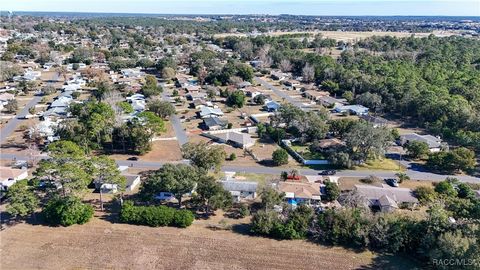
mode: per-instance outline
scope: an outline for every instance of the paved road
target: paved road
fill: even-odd
[[[23,118],[28,114],[28,110],[32,107],[34,107],[42,98],[42,96],[34,96],[32,100],[28,102],[24,108],[13,118],[9,120],[7,124],[0,130],[0,143],[4,143],[7,138],[15,131],[18,125],[24,120]]]
[[[179,118],[178,115],[173,115],[169,117],[172,124],[175,134],[175,135],[180,146],[182,146],[186,143],[188,142],[188,137],[185,130],[183,128]],[[168,96],[169,98],[167,91],[166,93],[166,90],[162,92],[162,97],[164,101],[169,101]]]
[[[275,94],[283,98],[293,105],[305,111],[311,110],[307,107],[306,107],[300,102],[296,100],[289,95],[280,90],[262,78],[258,77],[255,77],[254,79],[256,83],[259,83],[268,89],[272,90]]]
[[[412,170],[407,170],[406,174],[415,180],[424,180],[441,181],[448,177],[454,177],[464,182],[480,183],[480,178],[476,177],[463,175],[459,176],[449,175],[444,175],[427,172],[416,171]],[[259,166],[235,166],[230,165],[228,166],[223,166],[222,171],[254,173],[261,174],[265,174],[280,175],[282,171],[288,171],[292,169],[286,168],[269,167]],[[382,178],[386,178],[395,177],[396,172],[392,171],[353,170],[339,170],[336,175],[342,177],[357,177],[355,178],[366,177],[373,175]],[[117,160],[116,163],[121,166],[129,166],[134,168],[153,169],[158,169],[166,163],[181,163],[188,164],[189,160],[184,160],[176,162],[164,161],[139,161]],[[28,160],[29,157],[22,155],[6,153],[0,153],[0,159],[7,159]],[[303,175],[317,175],[320,171],[312,169],[298,169],[299,173]],[[46,158],[45,154],[37,156],[40,158]]]

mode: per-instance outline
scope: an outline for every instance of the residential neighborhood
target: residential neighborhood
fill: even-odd
[[[185,15],[145,14],[119,13],[0,11],[0,189],[2,269],[291,269],[317,269],[318,265],[330,269],[476,269],[480,246],[478,224],[480,217],[480,120],[479,115],[480,101],[480,20],[476,17],[330,17],[298,15]],[[465,265],[441,265],[437,263],[460,256],[472,263]]]

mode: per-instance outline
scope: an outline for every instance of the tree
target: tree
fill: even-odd
[[[148,103],[148,110],[155,113],[155,114],[163,119],[165,119],[176,112],[174,107],[171,103],[167,101],[163,101],[156,99],[157,100],[153,100]]]
[[[332,201],[337,200],[340,195],[340,190],[337,184],[332,182],[326,182],[325,184],[326,200],[331,202]]]
[[[170,80],[174,78],[175,77],[175,73],[176,73],[174,69],[170,67],[166,67],[162,69],[162,78],[166,80]]]
[[[457,196],[457,192],[454,187],[449,181],[445,180],[440,182],[435,186],[435,191],[440,194],[447,195],[445,196],[453,197]]]
[[[163,90],[157,83],[157,79],[152,75],[147,75],[145,78],[145,83],[142,87],[141,89],[143,94],[147,97],[155,96],[160,94]]]
[[[72,142],[64,141],[57,141],[49,145],[47,149],[50,159],[41,160],[37,169],[34,173],[37,180],[42,180],[49,184],[48,186],[53,193],[61,194],[64,198],[68,196],[81,194],[85,190],[92,179],[89,171],[90,169],[90,163],[86,158],[82,149]]]
[[[420,159],[425,157],[430,153],[428,144],[424,142],[416,141],[410,141],[404,146],[407,150],[408,155],[412,158],[415,159]]]
[[[13,216],[18,217],[25,217],[35,212],[35,211],[39,204],[39,200],[36,196],[32,190],[28,185],[26,180],[22,180],[17,182],[9,187],[7,194],[7,202],[9,203],[6,208],[7,213]]]
[[[16,99],[12,99],[11,101],[10,99],[4,107],[7,113],[12,113],[16,112],[17,109],[18,111],[18,103]]]
[[[117,165],[114,160],[106,156],[98,156],[91,159],[92,167],[92,174],[94,179],[94,183],[100,187],[99,193],[100,197],[101,210],[103,211],[103,205],[102,190],[101,186],[104,184],[116,185],[118,191],[123,192],[126,186],[126,178],[120,174]]]
[[[302,70],[302,78],[304,82],[309,83],[313,81],[315,77],[315,71],[314,67],[307,63]]]
[[[260,95],[256,95],[253,99],[253,102],[256,104],[261,105],[265,104],[266,97],[262,94],[258,94]]]
[[[208,215],[212,211],[220,208],[224,209],[231,206],[232,202],[232,198],[230,193],[224,189],[220,183],[218,182],[211,176],[200,174],[196,191],[200,200],[201,207],[205,209],[205,213]]]
[[[347,143],[348,148],[352,154],[352,158],[357,161],[364,162],[370,157],[378,158],[377,157],[383,156],[383,155],[391,140],[391,134],[388,129],[384,128],[376,128],[372,125],[368,123],[363,121],[359,121],[353,125],[350,131],[344,135],[344,139]]]
[[[418,187],[414,190],[414,193],[418,200],[421,204],[426,205],[435,201],[437,195],[434,189],[430,187],[422,186]]]
[[[442,151],[430,154],[426,164],[428,168],[429,167],[434,170],[450,172],[462,171],[466,171],[470,170],[474,168],[476,164],[475,154],[473,151],[466,148],[461,147],[450,151]]]
[[[227,97],[226,104],[229,106],[233,107],[242,108],[244,105],[246,101],[245,93],[242,91],[239,90],[232,93]]]
[[[153,197],[161,192],[170,192],[174,195],[178,202],[179,207],[181,207],[184,194],[191,192],[198,181],[199,174],[198,174],[196,169],[186,164],[170,164],[168,163],[148,177],[146,181],[142,184],[140,192],[144,198],[151,200]]]
[[[267,210],[271,210],[276,205],[280,205],[283,200],[285,194],[281,193],[269,186],[266,186],[261,192],[261,207],[267,211]]]
[[[93,216],[94,210],[92,206],[84,204],[78,198],[71,196],[67,197],[61,198],[54,198],[49,201],[44,208],[42,212],[45,217],[45,220],[51,224],[54,225],[70,226],[74,224],[83,224],[89,221],[92,216]]]
[[[279,64],[279,68],[280,68],[282,72],[287,72],[291,71],[292,67],[292,66],[291,62],[287,59],[282,59]]]
[[[361,94],[356,97],[356,102],[361,105],[365,106],[371,109],[375,112],[382,107],[382,98],[380,95],[373,93],[367,92],[362,94]]]
[[[477,263],[479,258],[478,251],[478,240],[472,237],[464,236],[460,230],[455,231],[442,233],[437,239],[433,249],[429,253],[432,262],[445,261],[455,261],[460,259],[466,262],[474,262],[472,263],[468,263],[461,267],[463,269],[477,269]],[[438,264],[438,269],[451,269],[450,265],[446,264]]]
[[[462,183],[464,182],[457,184],[457,190],[458,194],[457,194],[459,198],[474,198],[475,194],[474,190],[466,183]]]
[[[264,124],[262,123],[258,123],[257,128],[257,134],[259,138],[263,138],[265,136],[266,132],[266,128]]]
[[[204,142],[194,144],[196,143],[187,143],[182,146],[182,154],[184,158],[191,160],[192,165],[196,167],[207,171],[213,168],[217,171],[219,170],[226,157],[226,154],[223,148],[219,145],[215,146],[211,146]]]
[[[139,113],[137,116],[140,121],[148,133],[150,134],[150,138],[153,138],[154,135],[158,135],[162,132],[165,131],[165,124],[162,118],[159,117],[154,113],[150,111],[146,111]]]
[[[288,152],[285,150],[281,148],[279,148],[272,153],[272,157],[273,163],[277,166],[288,164]]]
[[[56,92],[56,90],[54,86],[50,84],[49,84],[45,86],[41,89],[41,90],[42,95],[48,95],[52,94]]]

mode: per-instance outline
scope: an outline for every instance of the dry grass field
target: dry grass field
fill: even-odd
[[[419,33],[397,32],[381,32],[377,31],[367,32],[341,31],[297,31],[295,32],[275,32],[267,33],[264,35],[273,36],[278,36],[292,34],[308,34],[312,35],[321,34],[325,38],[331,38],[336,40],[341,41],[349,42],[373,36],[385,36],[404,37],[408,37],[412,35],[416,37],[425,37],[431,34],[439,36],[448,36],[456,34],[452,32],[436,31],[432,33]],[[222,38],[230,36],[247,36],[247,34],[241,33],[224,33],[214,35],[215,38]]]
[[[293,269],[362,269],[390,269],[392,262],[369,252],[356,252],[336,247],[326,247],[303,241],[280,241],[229,231],[212,231],[204,226],[210,221],[196,221],[194,225],[186,229],[168,228],[155,228],[122,224],[115,224],[97,218],[84,225],[75,225],[67,228],[61,227],[54,228],[41,225],[19,224],[0,232],[1,242],[0,246],[2,255],[1,269]]]

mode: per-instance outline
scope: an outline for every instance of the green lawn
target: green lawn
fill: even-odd
[[[383,159],[369,160],[365,163],[361,165],[355,167],[355,169],[360,170],[379,170],[398,171],[403,171],[407,170],[402,166],[399,166],[398,162],[394,160],[385,158]]]
[[[325,156],[321,153],[314,153],[310,152],[309,147],[308,145],[304,145],[294,142],[293,144],[292,142],[291,148],[296,152],[301,155],[304,159],[309,160],[321,160],[325,159]]]

